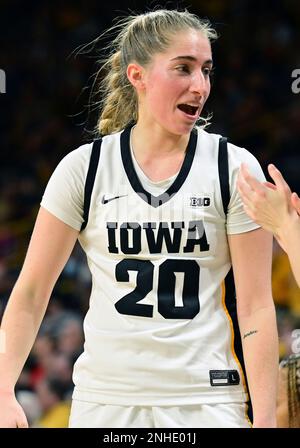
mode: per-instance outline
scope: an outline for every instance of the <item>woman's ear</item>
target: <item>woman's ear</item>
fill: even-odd
[[[136,63],[130,63],[127,68],[127,76],[130,82],[137,91],[139,91],[143,90],[145,86],[144,79],[144,68],[138,64]]]

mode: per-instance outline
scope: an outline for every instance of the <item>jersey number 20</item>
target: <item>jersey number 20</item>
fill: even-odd
[[[165,319],[192,319],[198,314],[200,309],[199,295],[199,280],[200,268],[196,261],[192,260],[180,260],[167,259],[159,267],[157,293],[158,307],[158,311]],[[116,280],[120,282],[129,282],[129,271],[137,271],[136,286],[134,290],[120,299],[115,305],[118,312],[122,314],[128,315],[148,317],[153,317],[153,305],[138,303],[153,289],[154,264],[148,260],[124,259],[116,265]],[[175,299],[176,276],[175,273],[183,273],[182,302],[182,306],[176,306]]]

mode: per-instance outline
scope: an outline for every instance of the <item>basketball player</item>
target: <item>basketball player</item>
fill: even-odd
[[[280,172],[274,165],[270,164],[268,167],[269,174],[274,181],[274,184],[268,182],[264,183],[259,182],[255,177],[250,174],[246,166],[242,165],[238,180],[238,189],[244,203],[245,210],[251,218],[265,229],[273,233],[279,244],[287,254],[296,280],[300,287],[300,255],[299,251],[300,243],[300,199],[296,193],[292,193],[288,185]]]
[[[13,389],[40,325],[53,287],[78,238],[86,254],[93,279],[90,306],[84,321],[85,339],[84,351],[75,364],[73,377],[75,384],[70,422],[72,427],[251,427],[247,416],[248,400],[252,400],[255,427],[275,427],[278,354],[275,312],[271,292],[271,237],[245,214],[235,186],[240,163],[245,160],[259,179],[264,179],[260,165],[250,153],[222,139],[195,126],[210,92],[210,75],[213,65],[210,41],[217,35],[208,23],[187,12],[158,10],[126,19],[121,25],[110,56],[106,63],[106,76],[100,89],[104,99],[98,127],[103,138],[92,144],[83,145],[65,157],[54,172],[45,191],[24,265],[7,307],[2,326],[6,339],[6,352],[2,354],[0,375],[1,395],[0,425],[5,426],[26,426],[25,415],[15,400]],[[231,264],[235,275],[236,297],[232,283]]]

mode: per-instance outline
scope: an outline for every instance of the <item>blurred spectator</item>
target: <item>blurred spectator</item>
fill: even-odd
[[[57,330],[57,350],[61,353],[73,359],[79,356],[83,349],[83,337],[82,321],[78,318],[73,317],[75,316],[70,316],[64,319],[63,325]]]
[[[44,380],[38,383],[36,387],[37,396],[41,405],[42,412],[40,418],[32,424],[34,427],[49,428],[64,428],[68,427],[68,424],[70,412],[70,401],[68,396],[66,400],[66,390],[64,384],[58,380]]]

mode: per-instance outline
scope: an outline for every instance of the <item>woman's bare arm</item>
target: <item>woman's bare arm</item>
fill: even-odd
[[[56,282],[73,249],[78,235],[78,231],[65,224],[43,208],[40,208],[22,270],[12,292],[4,314],[1,326],[2,349],[0,355],[0,399],[3,403],[0,407],[0,427],[11,426],[9,427],[26,426],[23,415],[14,398],[14,387],[32,347],[48,304],[51,293]],[[9,409],[5,409],[3,405],[8,398]]]
[[[271,283],[272,241],[271,235],[262,229],[258,229],[241,234],[228,235],[235,281],[236,288],[238,320],[241,334],[246,371],[253,409],[254,421],[254,427],[276,427],[276,394],[279,356],[278,355],[278,339],[275,309],[272,296]]]

